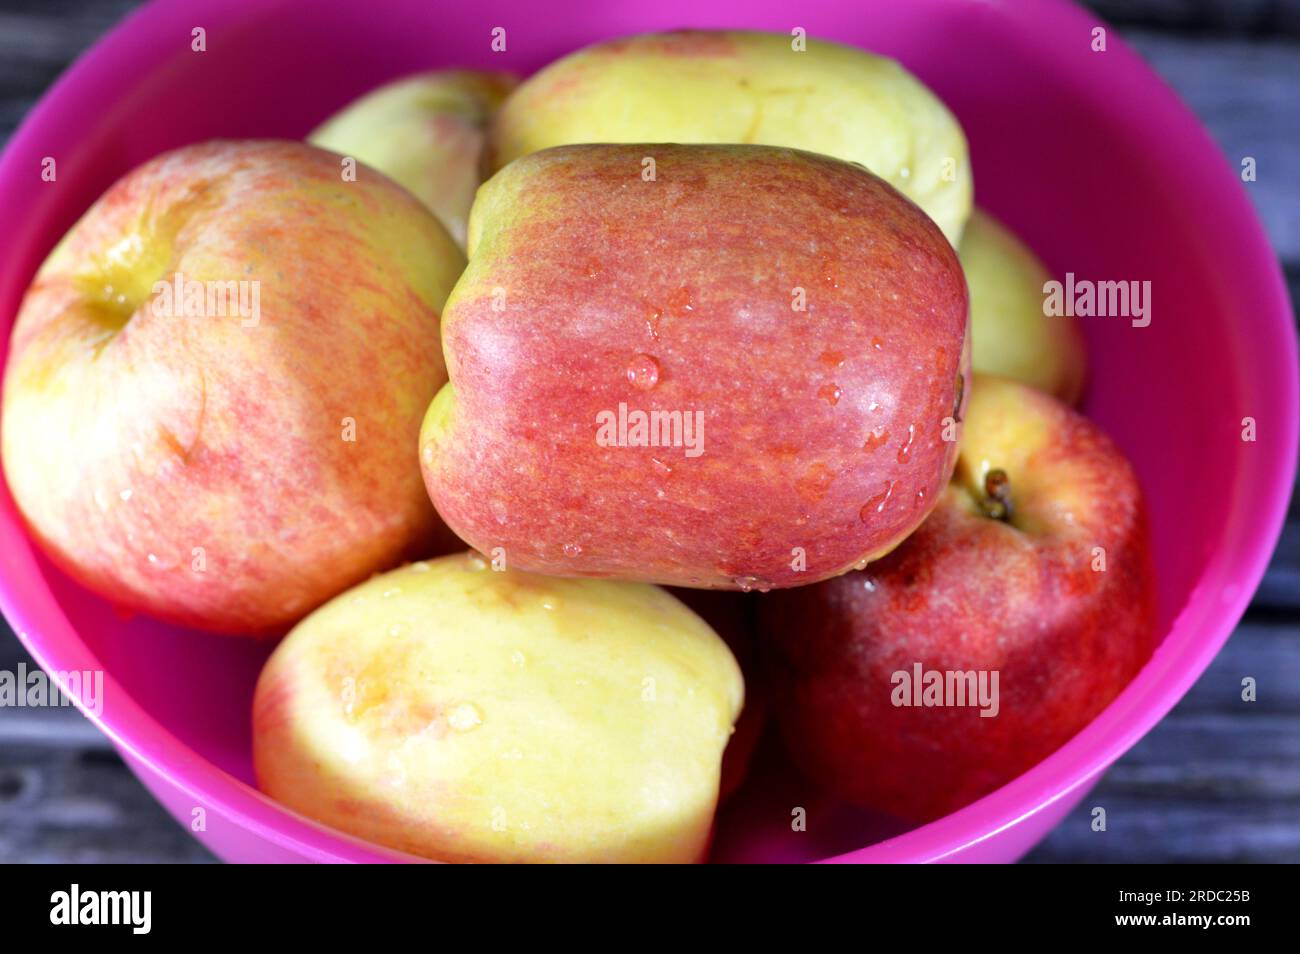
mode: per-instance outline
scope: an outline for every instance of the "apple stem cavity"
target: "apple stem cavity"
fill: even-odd
[[[985,498],[980,502],[985,516],[1010,523],[1012,516],[1012,504],[1009,478],[1004,469],[994,468],[987,472],[984,482]]]

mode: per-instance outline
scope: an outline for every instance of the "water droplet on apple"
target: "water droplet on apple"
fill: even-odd
[[[916,424],[911,424],[908,428],[908,437],[904,444],[900,447],[897,457],[899,463],[905,463],[909,460],[916,433]]]
[[[571,542],[563,545],[563,552],[565,556],[572,558],[579,556],[582,552],[582,546],[576,543]]]
[[[410,565],[410,570],[414,572],[427,572],[430,568],[428,561],[418,561]]]
[[[151,552],[147,554],[147,559],[150,565],[156,569],[166,571],[176,569],[179,565],[179,561],[170,558],[159,556]]]
[[[888,431],[883,427],[876,427],[868,434],[863,446],[863,450],[868,452],[873,451],[884,444],[888,438]]]
[[[820,355],[820,360],[823,365],[830,369],[835,369],[841,367],[845,364],[845,356],[842,352],[827,350]]]
[[[873,337],[870,342],[871,347],[877,351],[883,350],[883,341],[878,337]]]
[[[687,286],[681,286],[669,296],[667,304],[672,313],[680,315],[692,312],[694,308],[694,300],[692,290]]]
[[[466,562],[468,570],[481,571],[486,569],[488,565],[487,562],[482,555],[475,551],[472,551],[466,554]]]
[[[130,501],[133,495],[133,490],[129,489],[125,489],[119,492],[120,499],[124,502]]]
[[[895,481],[889,481],[884,491],[870,498],[861,508],[859,514],[861,521],[869,524],[875,516],[882,513],[893,492],[895,485]]]
[[[877,584],[871,577],[864,577],[862,582],[863,584],[863,589],[869,592],[875,592],[877,589]]]
[[[666,476],[673,472],[672,466],[657,458],[652,457],[651,462],[659,473]]]
[[[823,283],[833,289],[838,289],[841,285],[841,278],[839,268],[837,263],[829,257],[823,257],[821,264],[821,276]]]
[[[662,309],[652,305],[645,304],[645,319],[647,330],[651,338],[657,340],[659,336],[658,327],[663,314]]]
[[[429,443],[424,446],[422,454],[424,462],[429,465],[432,465],[434,458],[434,449],[432,443]]]
[[[818,390],[818,396],[832,406],[836,405],[839,401],[843,393],[839,386],[833,383],[829,383]]]
[[[626,370],[626,376],[629,383],[642,390],[648,390],[656,386],[660,377],[660,366],[655,358],[646,354],[637,354],[630,361]]]
[[[464,703],[452,709],[447,716],[447,723],[454,730],[459,732],[471,731],[481,725],[483,720],[480,710],[471,703]]]
[[[768,593],[771,589],[771,584],[765,580],[761,578],[753,576],[742,576],[734,579],[733,583],[741,592],[748,593],[755,590],[761,593]]]
[[[557,604],[556,600],[552,597],[547,597],[542,599],[541,604],[542,608],[548,611],[554,611]]]

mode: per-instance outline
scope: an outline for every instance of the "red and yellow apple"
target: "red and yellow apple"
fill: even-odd
[[[938,817],[989,793],[1033,766],[1074,736],[1120,692],[1151,655],[1155,631],[1153,582],[1142,493],[1129,463],[1099,428],[1050,396],[1009,380],[976,375],[956,475],[935,512],[892,554],[866,570],[760,599],[760,626],[776,715],[792,756],[812,779],[854,803],[920,822]]]
[[[488,121],[516,81],[507,74],[466,71],[436,71],[408,77],[380,87],[349,104],[310,134],[308,142],[366,163],[408,189],[436,215],[460,245],[464,245],[468,213],[485,171]]]
[[[447,537],[423,490],[415,449],[423,410],[446,376],[439,345],[439,311],[464,262],[461,253],[436,219],[405,190],[364,167],[355,182],[343,182],[337,155],[298,142],[213,142],[165,153],[120,180],[90,209],[44,263],[22,303],[12,337],[4,384],[3,463],[10,489],[33,534],[54,559],[80,581],[120,605],[179,623],[218,631],[261,633],[281,629],[344,588]]]
[[[725,747],[743,703],[742,675],[726,645],[701,619],[661,588],[639,584],[550,578],[492,567],[473,553],[415,564],[374,578],[333,600],[300,623],[271,655],[256,687],[252,741],[258,784],[267,794],[298,812],[379,844],[437,860],[465,862],[696,862],[707,854]]]
[[[951,474],[966,371],[967,293],[956,255],[932,221],[883,181],[851,163],[764,145],[570,145],[532,154],[511,164],[481,187],[470,221],[468,266],[449,298],[442,326],[450,379],[429,407],[420,438],[422,466],[431,498],[450,527],[483,553],[501,548],[514,568],[566,576],[609,577],[705,588],[760,589],[793,586],[835,576],[898,545],[930,511]]]
[[[969,289],[973,371],[1016,379],[1053,395],[1070,405],[1078,402],[1083,390],[1086,367],[1086,352],[1081,330],[1073,318],[1045,315],[1045,284],[1052,279],[1044,264],[1016,236],[988,214],[976,208],[957,247]]]
[[[936,96],[897,62],[847,46],[789,35],[755,32],[686,30],[616,39],[590,46],[552,63],[524,82],[507,100],[493,122],[492,147],[496,168],[543,148],[576,143],[745,143],[798,148],[861,164],[917,203],[956,246],[972,205],[972,181],[966,140],[960,125]]]

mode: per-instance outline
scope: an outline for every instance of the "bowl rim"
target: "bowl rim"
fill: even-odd
[[[1271,373],[1286,393],[1276,418],[1283,435],[1268,458],[1241,478],[1246,487],[1237,497],[1251,499],[1248,522],[1235,510],[1225,525],[1224,537],[1152,659],[1116,699],[1071,740],[1038,765],[992,793],[954,813],[890,839],[821,860],[828,862],[906,862],[950,860],[1079,792],[1158,723],[1197,680],[1235,628],[1263,576],[1282,529],[1295,480],[1300,427],[1300,375],[1291,305],[1279,264],[1250,200],[1206,130],[1166,83],[1112,31],[1107,40],[1111,69],[1098,81],[1095,95],[1102,100],[1141,86],[1152,137],[1164,133],[1200,143],[1183,156],[1184,173],[1213,191],[1219,215],[1215,228],[1235,234],[1243,256],[1264,271],[1257,291],[1267,306],[1256,328],[1273,363]],[[0,522],[0,608],[34,659],[49,673],[100,669],[116,702],[97,716],[73,696],[73,701],[133,763],[243,829],[277,847],[315,861],[427,861],[341,832],[282,806],[195,752],[149,715],[98,662],[51,593],[6,485]],[[130,87],[138,73],[130,58],[141,41],[160,43],[188,30],[200,12],[211,31],[241,18],[242,5],[155,0],[133,11],[75,61],[29,111],[0,156],[0,198],[9,189],[52,118],[90,101],[108,103],[115,90]],[[1064,0],[1039,0],[1014,11],[1015,29],[1032,33],[1067,29],[1088,31],[1105,23]]]

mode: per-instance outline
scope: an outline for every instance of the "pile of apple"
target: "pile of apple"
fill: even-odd
[[[258,784],[287,807],[378,843],[444,861],[697,861],[706,856],[718,801],[739,784],[767,710],[802,773],[857,805],[920,821],[952,811],[1016,777],[1069,739],[1113,698],[1152,652],[1153,596],[1143,504],[1132,469],[1106,436],[1069,406],[1082,392],[1085,359],[1079,329],[1042,309],[1045,268],[1012,234],[972,208],[973,181],[963,131],[936,97],[898,64],[848,47],[756,33],[679,32],[605,42],[558,61],[520,85],[498,75],[436,72],[363,97],[303,142],[220,140],[165,153],[122,178],[91,208],[44,263],[20,308],[4,377],[3,470],[33,537],[66,572],[120,606],[207,631],[285,637],[264,667],[253,706]]]

